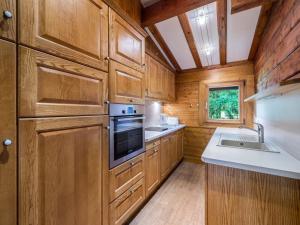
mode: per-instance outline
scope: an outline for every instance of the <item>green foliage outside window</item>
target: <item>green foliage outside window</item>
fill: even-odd
[[[225,87],[223,88],[210,88],[209,91],[208,108],[209,106],[209,119],[212,120],[234,120],[239,119],[239,111],[240,113],[239,106],[239,87]]]

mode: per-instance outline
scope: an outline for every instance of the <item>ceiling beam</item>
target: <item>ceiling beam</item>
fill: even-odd
[[[180,15],[179,14],[178,18],[184,33],[186,39],[191,52],[194,60],[197,67],[198,68],[202,68],[202,65],[199,54],[198,53],[195,42],[190,25],[187,15],[184,13]]]
[[[232,14],[240,12],[246,10],[262,5],[274,2],[278,0],[231,0],[231,12]]]
[[[220,59],[220,63],[221,65],[225,65],[227,63],[226,59],[227,55],[227,0],[217,0],[217,19],[218,25],[219,43]]]
[[[256,29],[253,40],[249,55],[248,60],[253,60],[255,56],[258,49],[259,44],[261,40],[261,38],[267,24],[271,11],[272,7],[272,3],[267,3],[262,6],[261,10],[257,24]]]
[[[144,27],[149,26],[162,21],[168,19],[172,17],[177,16],[186,12],[202,6],[206,5],[215,1],[216,0],[161,0],[158,2],[153,4],[148,7],[144,8],[142,12],[142,26]]]
[[[175,58],[173,54],[167,45],[165,41],[161,35],[159,31],[155,25],[152,25],[148,27],[149,30],[152,34],[164,52],[177,71],[181,71],[181,69]]]

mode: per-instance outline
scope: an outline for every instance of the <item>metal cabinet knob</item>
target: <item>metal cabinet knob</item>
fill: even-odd
[[[104,127],[108,130],[110,130],[110,126],[108,126]]]
[[[12,144],[12,140],[8,139],[5,139],[3,142],[4,147],[5,146],[8,146]]]
[[[132,166],[136,164],[133,162],[130,163],[131,167]]]
[[[11,19],[13,16],[11,12],[7,10],[3,11],[3,17],[6,19]]]
[[[106,104],[109,104],[111,102],[107,100],[103,102]]]
[[[104,58],[107,62],[108,61],[110,60],[110,56],[109,58],[108,56]]]

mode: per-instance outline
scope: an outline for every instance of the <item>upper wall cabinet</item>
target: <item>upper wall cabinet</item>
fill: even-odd
[[[111,60],[110,63],[109,86],[109,97],[111,102],[115,103],[144,104],[145,100],[144,101],[145,93],[145,83],[144,74],[133,69]]]
[[[0,37],[6,39],[8,39],[14,41],[16,40],[16,0],[1,0],[0,3],[0,13],[3,13],[0,18]]]
[[[107,71],[108,69],[108,63],[105,59],[108,55],[108,6],[100,0],[74,0],[70,1],[54,0],[21,0],[19,3],[20,12],[19,20],[20,34],[19,39],[20,43],[72,60],[76,61],[83,64]]]
[[[115,60],[123,64],[128,66],[141,72],[145,72],[145,40],[144,36],[137,31],[129,24],[117,14],[117,13],[110,9],[110,30],[109,34],[110,44],[110,55],[111,59]]]
[[[20,46],[19,51],[19,115],[23,117],[44,116],[60,116],[83,115],[107,114],[108,86],[108,73],[98,70],[44,53]]]

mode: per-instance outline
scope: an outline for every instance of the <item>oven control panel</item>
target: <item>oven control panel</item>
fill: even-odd
[[[144,115],[145,110],[143,105],[135,105],[117,104],[110,104],[109,111],[109,115],[112,116],[116,116],[133,115]]]

